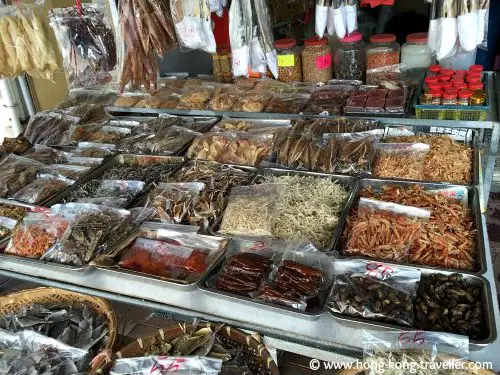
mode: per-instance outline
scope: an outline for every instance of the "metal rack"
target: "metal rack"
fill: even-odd
[[[238,299],[228,300],[216,295],[208,294],[197,288],[188,290],[177,288],[167,288],[161,280],[149,279],[126,273],[118,274],[101,269],[91,268],[84,271],[74,271],[46,263],[44,267],[16,258],[3,257],[0,261],[0,275],[89,294],[157,310],[174,317],[207,319],[215,321],[221,321],[246,329],[259,331],[265,335],[267,342],[279,349],[303,354],[315,358],[332,361],[352,361],[361,357],[362,343],[362,329],[372,329],[362,323],[353,323],[336,319],[327,312],[317,317],[310,317],[279,309],[258,307]],[[485,150],[482,156],[487,158],[480,185],[486,202],[490,191],[496,154],[500,137],[500,126],[497,115],[497,99],[493,94],[491,104],[493,109],[491,117],[485,122],[424,120],[409,118],[384,118],[379,120],[387,124],[398,125],[471,129],[480,130]],[[486,272],[482,275],[490,283],[497,332],[500,332],[500,315],[484,214],[482,216],[482,226],[486,248]],[[476,361],[493,361],[493,370],[500,371],[500,341],[498,337],[493,343],[483,347],[471,346],[470,359]],[[161,112],[174,114],[206,116],[222,114],[208,111],[141,110],[141,114],[156,115]],[[232,113],[233,116],[252,118],[290,118],[290,115]],[[496,87],[497,81],[493,74],[489,73],[487,78],[491,81],[489,87]],[[119,109],[122,114],[138,113],[138,109],[128,110]],[[108,111],[117,113],[117,108],[110,107]]]

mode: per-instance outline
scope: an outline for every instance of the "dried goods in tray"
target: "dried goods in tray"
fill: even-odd
[[[369,131],[380,128],[378,120],[370,120],[342,117],[333,119],[302,119],[294,120],[293,125],[293,131],[300,133],[309,133],[317,135],[322,135],[326,133],[352,133]]]
[[[424,330],[449,332],[467,336],[471,339],[478,340],[483,339],[485,335],[485,323],[484,319],[482,294],[481,287],[473,285],[460,274],[442,275],[444,274],[430,274],[422,277],[416,300],[415,309],[416,327]]]
[[[282,131],[276,132],[273,142],[273,150],[276,155],[276,162],[280,165],[291,168],[298,169],[316,170],[321,169],[324,161],[326,149],[319,138],[308,135],[302,135],[294,134],[293,131],[284,130]]]
[[[109,144],[89,142],[79,142],[76,149],[74,149],[70,152],[75,156],[80,157],[100,158],[104,158],[112,155],[115,153],[116,145],[114,144]]]
[[[46,165],[33,160],[12,154],[9,154],[1,159],[0,164],[0,197],[5,197],[10,196],[35,180],[41,172],[49,172],[49,167]]]
[[[75,165],[67,164],[51,164],[50,167],[54,172],[59,174],[69,179],[74,180],[78,180],[90,171],[92,167],[90,166]]]
[[[55,145],[63,145],[68,143],[69,139],[69,128],[80,120],[80,119],[61,112],[40,112],[31,118],[23,134],[32,144]]]
[[[106,205],[111,205],[115,207],[126,207],[142,192],[145,186],[145,182],[134,180],[108,180],[104,179],[94,194],[92,199],[83,201],[98,203],[99,201]],[[83,200],[79,200],[81,203]]]
[[[10,197],[31,204],[40,204],[73,184],[75,181],[69,179],[50,175],[42,175],[32,182],[16,192]]]
[[[286,240],[308,240],[320,250],[328,250],[340,217],[345,202],[348,196],[348,192],[344,187],[329,179],[316,177],[295,175],[289,176],[273,177],[270,182],[285,185],[280,188],[273,217],[272,236]]]
[[[376,147],[376,155],[373,167],[373,172],[377,177],[390,178],[395,178],[419,180],[424,180],[425,158],[430,149],[429,145],[422,143],[379,143]]]
[[[112,144],[117,142],[131,133],[130,129],[126,128],[110,126],[99,124],[90,124],[86,125],[77,125],[73,126],[70,130],[71,133],[70,142],[81,142],[83,141],[99,143]]]
[[[215,90],[213,97],[210,100],[208,104],[208,109],[216,111],[230,111],[234,104],[238,101],[239,97],[242,93],[236,90],[222,89],[219,88]]]
[[[430,212],[423,209],[364,198],[360,198],[358,209],[348,217],[344,234],[346,242],[343,252],[349,255],[358,255],[378,259],[400,261],[407,262],[409,251],[414,242],[420,237],[423,229],[423,222],[430,217]]]
[[[430,150],[425,156],[422,179],[426,181],[441,182],[446,182],[460,184],[471,184],[473,172],[473,148],[455,141],[452,137],[445,135],[423,135],[393,137],[386,138],[385,142],[396,143],[421,143],[430,145]]]
[[[326,162],[333,167],[336,172],[341,173],[358,174],[369,171],[372,163],[375,152],[375,147],[379,140],[382,136],[384,131],[380,129],[361,133],[343,133],[334,136],[327,147],[327,158],[332,158]]]
[[[0,217],[6,217],[12,219],[16,221],[21,221],[26,215],[28,211],[28,208],[21,206],[16,206],[5,203],[0,203]]]
[[[472,215],[467,205],[447,194],[453,192],[454,188],[443,188],[436,191],[427,192],[421,185],[413,185],[409,187],[403,187],[389,184],[378,191],[370,188],[365,189],[360,192],[361,196],[425,209],[431,212],[430,220],[423,222],[423,228],[417,240],[410,246],[409,263],[472,271],[477,268],[477,260],[475,241],[477,231],[474,227]]]
[[[272,94],[270,93],[260,92],[256,93],[252,92],[253,93],[243,93],[240,97],[238,101],[233,105],[232,110],[234,112],[263,112],[272,98]]]
[[[14,138],[5,137],[0,148],[0,151],[8,154],[12,153],[17,155],[21,155],[29,149],[31,148],[31,144],[28,139],[27,139],[22,135],[18,135],[18,137]]]
[[[65,163],[70,155],[63,151],[52,148],[47,146],[37,144],[30,149],[25,152],[22,156],[39,162],[47,165],[54,164]]]
[[[296,95],[290,94],[288,95],[277,95],[272,98],[265,111],[265,112],[270,113],[300,113],[305,106],[309,100],[309,95]]]
[[[242,133],[207,133],[196,138],[187,153],[187,156],[192,158],[201,159],[223,163],[253,166],[258,166],[262,160],[269,155],[271,149],[272,135],[254,135]]]

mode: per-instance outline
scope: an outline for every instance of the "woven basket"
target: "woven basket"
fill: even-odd
[[[94,370],[89,374],[107,374],[114,362],[115,358],[131,358],[144,356],[153,343],[160,341],[170,341],[182,335],[186,331],[208,327],[215,331],[217,324],[204,322],[198,325],[185,325],[177,324],[164,329],[160,329],[156,335],[145,338],[138,339],[123,348],[112,356],[103,356],[96,361],[93,365]],[[280,375],[279,370],[277,365],[264,345],[251,336],[242,331],[229,326],[225,326],[217,333],[223,338],[235,344],[242,344],[248,347],[256,353],[256,357],[260,365],[266,369],[268,374],[275,375]]]
[[[57,305],[65,305],[69,306],[83,304],[92,309],[96,312],[105,316],[107,320],[109,329],[109,338],[107,344],[103,349],[112,349],[116,339],[117,323],[115,314],[113,308],[104,300],[96,297],[59,289],[55,288],[36,288],[10,294],[0,298],[0,317],[8,314],[17,312],[23,307],[30,306],[34,304],[38,304],[46,306]]]

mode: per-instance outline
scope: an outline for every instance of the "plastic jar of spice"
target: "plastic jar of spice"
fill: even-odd
[[[466,83],[462,81],[463,82],[459,82],[453,83],[453,85],[455,88],[462,89],[467,88],[467,84]]]
[[[297,82],[302,82],[302,70],[299,50],[296,45],[296,40],[292,38],[288,38],[286,39],[282,39],[275,41],[275,46],[277,54],[278,66],[278,80],[286,83]]]
[[[358,80],[362,81],[365,73],[366,53],[366,47],[362,39],[362,34],[356,31],[350,35],[346,36],[340,40],[338,47],[335,52],[334,60],[335,76],[337,79]]]
[[[432,93],[431,91],[432,97],[432,105],[440,105],[441,103],[442,94],[441,91],[433,91]]]
[[[312,37],[304,40],[304,47],[302,53],[302,70],[304,82],[315,83],[322,82],[326,82],[332,78],[332,59],[331,50],[328,44],[328,39],[325,37],[321,39],[317,37]]]
[[[472,90],[483,90],[484,86],[485,85],[481,82],[470,82],[472,83],[468,83],[468,88]]]
[[[396,36],[393,34],[377,34],[371,36],[370,43],[367,48],[367,62],[366,66],[367,70],[374,69],[399,63],[400,46],[396,41]]]
[[[442,105],[457,105],[457,93],[451,92],[444,92],[442,95]]]
[[[483,66],[478,64],[477,65],[473,65],[469,67],[469,69],[470,71],[481,72],[483,71]]]
[[[432,61],[432,57],[431,52],[427,45],[428,33],[414,33],[408,35],[406,39],[406,43],[401,47],[401,63],[405,65],[408,68],[427,68],[431,65]]]
[[[441,67],[440,65],[432,65],[428,67],[429,75],[436,75],[440,73]]]
[[[464,106],[468,106],[470,102],[470,100],[472,96],[472,91],[470,90],[461,90],[460,92],[459,90],[458,96],[457,105]]]
[[[424,105],[428,105],[432,104],[433,96],[431,93],[425,93],[420,96],[420,104]]]

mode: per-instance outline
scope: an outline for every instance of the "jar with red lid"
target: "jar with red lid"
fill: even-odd
[[[458,96],[457,105],[466,106],[468,106],[470,102],[470,98],[472,97],[473,92],[470,90],[460,90],[458,94]]]
[[[450,88],[448,88],[443,91],[449,93],[454,93],[456,95],[458,94],[459,90],[458,88],[452,87]]]
[[[340,43],[335,51],[334,58],[335,77],[338,79],[357,80],[363,80],[365,72],[366,54],[366,47],[360,32],[357,31],[340,39]]]
[[[431,83],[427,85],[427,91],[441,91],[442,87],[441,84],[437,83]]]
[[[438,77],[436,76],[427,76],[424,80],[425,84],[427,85],[435,83],[438,83],[439,81]]]
[[[438,75],[438,78],[439,82],[443,82],[450,81],[452,76],[451,74],[442,74]]]
[[[451,69],[445,68],[447,69],[441,69],[440,74],[451,75],[452,75],[456,72],[452,69]]]
[[[467,83],[466,83],[462,80],[461,82],[457,82],[453,83],[453,87],[454,87],[460,90],[461,89],[467,88]]]
[[[445,89],[449,88],[453,87],[454,84],[451,82],[450,81],[446,82],[441,82],[441,87],[443,90],[447,90]]]
[[[274,41],[277,54],[278,70],[278,80],[287,83],[302,81],[302,67],[300,53],[296,45],[296,39],[292,38],[287,38]]]
[[[469,69],[470,71],[481,72],[483,71],[483,66],[478,64],[477,65],[473,65],[469,67]]]
[[[432,105],[440,105],[441,103],[442,94],[441,91],[433,91],[429,93],[432,95]]]
[[[313,83],[326,82],[332,79],[332,53],[326,37],[320,39],[316,36],[304,40],[304,47],[302,53],[302,70],[304,82]]]
[[[406,68],[427,68],[431,65],[432,61],[432,55],[430,50],[427,44],[428,34],[426,33],[414,33],[408,35],[406,39],[406,43],[401,47],[401,63],[405,65]]]
[[[463,83],[464,81],[465,80],[461,77],[457,77],[453,76],[451,80],[451,81],[453,84],[457,83],[461,83],[459,82]]]
[[[379,73],[370,72],[370,70],[389,66],[399,64],[400,47],[396,40],[396,36],[393,34],[377,34],[371,36],[369,44],[366,51],[367,59],[366,67],[367,71],[367,83],[377,83],[377,79],[379,75],[382,80],[384,77]]]
[[[428,71],[434,75],[436,75],[440,73],[441,67],[442,66],[435,64],[437,65],[433,65],[429,66],[429,67]]]
[[[469,83],[481,82],[481,77],[477,75],[469,75],[468,77],[467,75],[466,82]]]
[[[468,88],[472,90],[483,90],[484,86],[482,82],[473,82],[468,84]]]
[[[442,95],[442,105],[457,105],[457,93],[452,92],[448,92],[444,91]]]

